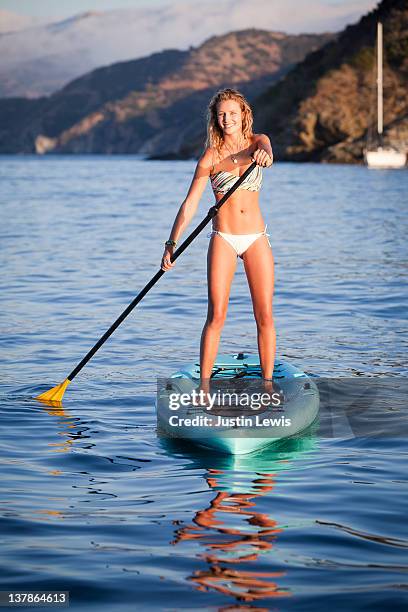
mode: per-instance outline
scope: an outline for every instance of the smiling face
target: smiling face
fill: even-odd
[[[219,153],[225,145],[235,148],[246,145],[251,142],[253,121],[252,111],[248,102],[240,92],[234,89],[226,88],[216,92],[210,101],[207,110],[207,136],[205,146],[211,148],[215,148]]]
[[[241,135],[242,131],[242,113],[240,104],[236,101],[231,99],[222,101],[217,106],[217,116],[218,124],[223,132],[224,136],[228,136],[237,137]]]

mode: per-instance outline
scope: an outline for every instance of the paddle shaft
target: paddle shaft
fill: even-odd
[[[123,321],[143,298],[165,273],[161,268],[139,293],[115,321],[111,326],[96,343],[68,376],[68,380],[72,381],[75,377]],[[221,207],[243,182],[256,166],[256,162],[253,162],[250,167],[246,170],[229,191],[213,206],[209,210],[206,216],[184,241],[174,253],[170,262],[174,262],[186,249],[208,223],[209,221],[215,217]]]

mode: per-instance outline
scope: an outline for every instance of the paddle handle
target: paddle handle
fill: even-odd
[[[165,273],[161,268],[139,293],[102,336],[72,371],[67,378],[71,382],[75,377],[124,320],[132,311],[143,298]],[[215,217],[221,207],[243,182],[256,166],[256,162],[253,162],[232,187],[215,205],[210,208],[206,216],[184,241],[174,253],[170,260],[173,262],[180,256],[208,223],[212,219]]]

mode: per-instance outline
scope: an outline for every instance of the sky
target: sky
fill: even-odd
[[[128,8],[167,4],[169,0],[0,0],[0,8],[9,11],[20,14],[40,17],[57,16],[65,17],[88,11],[105,11],[123,8]],[[197,3],[197,0],[189,0],[193,3]]]
[[[172,0],[0,0],[0,9],[6,10],[23,15],[27,15],[39,17],[69,17],[75,14],[90,11],[105,11],[123,8],[130,8],[135,7],[140,8],[146,6],[159,6],[167,4]],[[323,6],[338,6],[351,4],[355,7],[359,5],[359,0],[351,3],[343,0],[320,0],[319,4]],[[219,4],[221,0],[186,0],[197,7],[198,3],[204,11],[205,4],[215,3]],[[367,5],[367,1],[361,0],[361,13],[365,12]],[[310,4],[309,0],[298,0],[298,4]],[[285,4],[285,0],[281,1]]]

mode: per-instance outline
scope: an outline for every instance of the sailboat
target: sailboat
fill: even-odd
[[[382,146],[383,128],[383,34],[382,23],[377,23],[377,128],[379,145],[377,148],[365,149],[364,154],[365,162],[369,168],[403,168],[406,163],[406,153],[389,146],[386,147]]]

